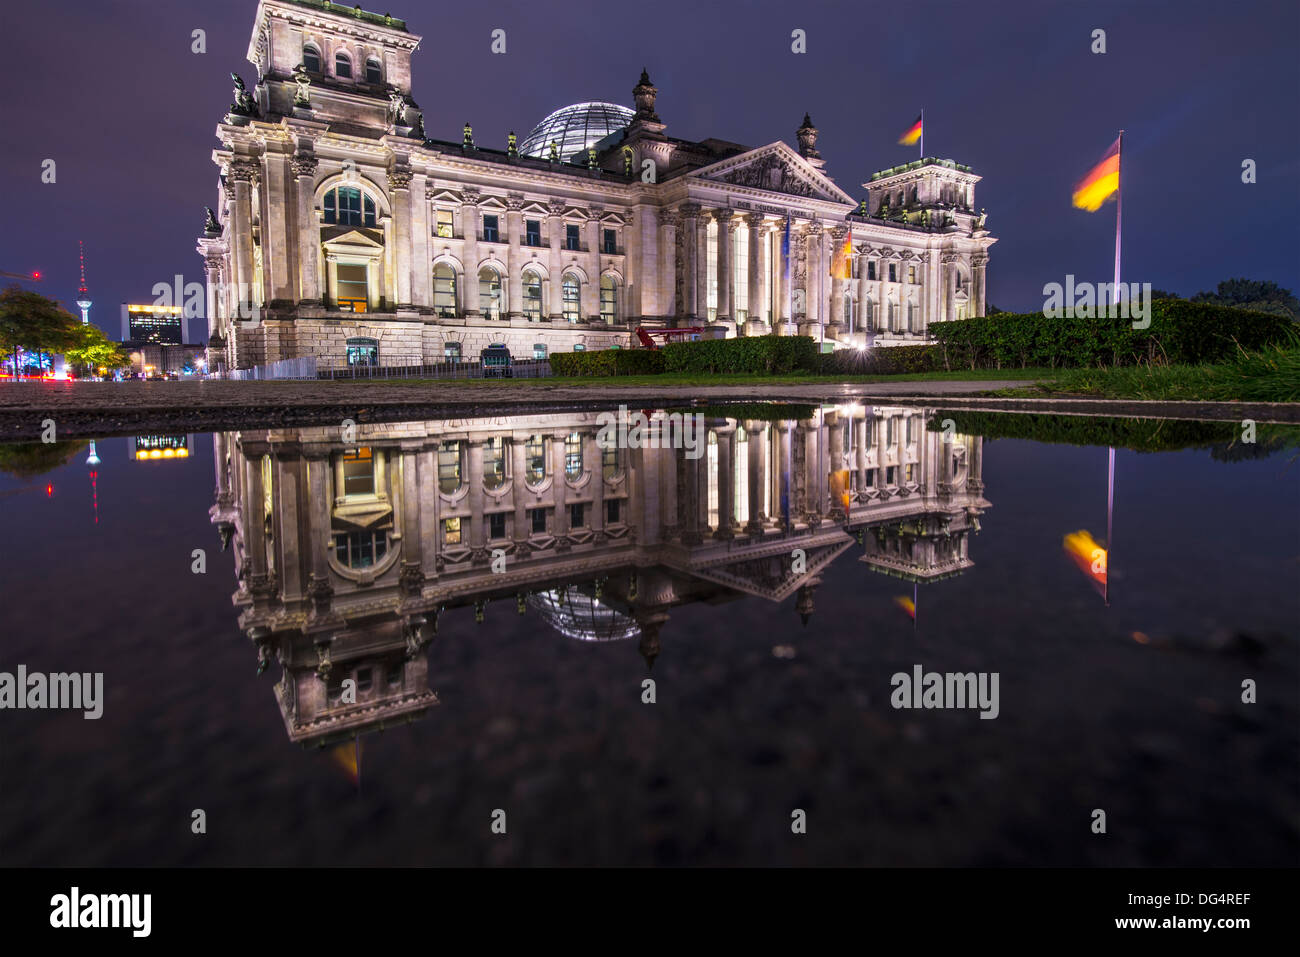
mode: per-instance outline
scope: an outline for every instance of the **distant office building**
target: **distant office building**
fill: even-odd
[[[179,435],[147,435],[133,437],[131,445],[131,458],[137,461],[153,461],[166,459],[187,458],[192,448],[192,440],[189,434]]]
[[[150,304],[135,304],[121,303],[121,325],[123,342],[134,344],[152,343],[182,345],[185,341],[185,326],[182,306],[167,307]]]

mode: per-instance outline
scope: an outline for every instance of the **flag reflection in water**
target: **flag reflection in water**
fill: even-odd
[[[1063,545],[1066,553],[1082,572],[1090,578],[1100,593],[1105,594],[1107,582],[1107,550],[1101,547],[1085,529],[1064,536]]]

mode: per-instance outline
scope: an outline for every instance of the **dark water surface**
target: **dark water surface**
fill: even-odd
[[[622,557],[589,573],[533,582],[522,617],[513,598],[494,595],[476,625],[472,591],[447,597],[427,657],[427,684],[440,701],[416,721],[361,737],[359,784],[345,765],[354,746],[305,748],[292,741],[277,701],[278,662],[257,675],[258,652],[235,604],[235,560],[253,532],[241,525],[224,553],[214,526],[214,437],[192,435],[188,457],[136,461],[134,439],[99,440],[94,496],[84,446],[65,464],[36,475],[0,474],[3,527],[0,670],[104,672],[104,717],[85,721],[78,711],[0,710],[0,865],[729,864],[950,865],[1294,865],[1300,857],[1300,468],[1294,449],[1254,460],[1219,462],[1205,448],[1151,453],[1117,450],[1110,606],[1062,548],[1063,535],[1083,528],[1106,541],[1107,449],[1002,438],[981,442],[983,513],[957,536],[974,565],[917,586],[917,624],[895,600],[914,596],[914,584],[861,560],[880,526],[826,514],[816,533],[844,535],[852,544],[795,593],[774,601],[683,570],[713,539],[668,548],[670,574],[641,554],[634,599]],[[897,710],[890,705],[892,674],[927,670],[1000,674],[999,717],[982,721],[975,710]],[[552,627],[566,612],[599,618],[590,580],[606,574],[603,602],[658,633],[659,653],[650,671],[637,640],[574,640]],[[226,450],[270,441],[283,468],[326,430],[224,435]],[[406,436],[363,432],[358,441],[390,450],[390,481]],[[641,622],[645,604],[676,582],[666,621]],[[410,488],[432,489],[431,457],[404,478]],[[728,575],[771,573],[760,561],[726,567]],[[1258,704],[1241,702],[1243,679],[1258,682]],[[494,809],[507,812],[507,834],[490,833]],[[807,812],[807,834],[791,833],[793,809]],[[206,811],[207,834],[191,833],[193,809]],[[193,549],[205,549],[207,574],[192,573]],[[314,505],[306,478],[296,503],[303,514]],[[1106,834],[1092,833],[1093,809],[1106,811]],[[600,545],[576,543],[572,555],[600,557]],[[645,677],[655,679],[656,703],[642,703]],[[385,588],[384,580],[356,588],[362,599]],[[269,528],[286,520],[279,498]],[[351,598],[334,582],[335,607]],[[843,453],[829,439],[816,455]]]

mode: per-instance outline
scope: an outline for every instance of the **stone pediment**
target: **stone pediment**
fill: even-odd
[[[691,175],[717,182],[789,195],[838,203],[851,203],[855,201],[827,177],[784,143],[778,142],[727,159],[696,171]]]
[[[849,536],[838,529],[828,542],[826,536],[819,536],[819,542],[791,538],[783,540],[775,549],[767,548],[760,553],[741,556],[733,554],[720,560],[692,565],[689,570],[691,575],[748,594],[776,602],[784,601],[801,585],[813,578],[853,544]],[[800,573],[794,573],[791,553],[794,548],[802,548],[805,552],[806,569]]]
[[[322,241],[328,243],[335,243],[379,249],[383,249],[382,233],[377,229],[344,225],[324,226],[321,235]]]

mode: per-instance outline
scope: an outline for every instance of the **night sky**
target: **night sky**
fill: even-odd
[[[1124,127],[1124,278],[1189,295],[1239,274],[1300,290],[1300,4],[1293,2],[1080,2],[1005,0],[994,2],[703,3],[475,4],[372,0],[364,7],[404,18],[423,41],[413,60],[414,92],[432,138],[456,140],[468,119],[480,145],[504,148],[508,130],[523,136],[548,112],[572,102],[595,98],[629,104],[642,65],[660,90],[657,108],[669,135],[696,140],[711,136],[755,146],[794,138],[805,110],[813,115],[827,172],[856,199],[871,172],[917,158],[917,149],[895,143],[924,107],[927,154],[953,158],[984,176],[975,193],[997,242],[989,266],[989,302],[1007,311],[1041,309],[1044,282],[1108,281],[1112,272],[1114,205],[1092,214],[1070,208],[1070,191]],[[78,239],[86,240],[93,321],[117,337],[121,301],[149,302],[156,282],[204,281],[196,245],[206,205],[216,206],[215,127],[231,103],[230,71],[240,72],[251,89],[257,75],[245,58],[256,10],[255,0],[145,2],[138,0],[51,1],[7,6],[3,44],[6,69],[0,156],[4,193],[0,270],[45,275],[39,289],[75,311]],[[507,30],[507,54],[490,54],[490,33]],[[1093,29],[1106,29],[1108,53],[1090,53]],[[807,54],[790,52],[794,28],[807,31]],[[191,53],[191,31],[206,29],[207,53]],[[1241,163],[1255,159],[1258,183],[1241,183]],[[57,183],[41,183],[42,161],[57,163]]]

